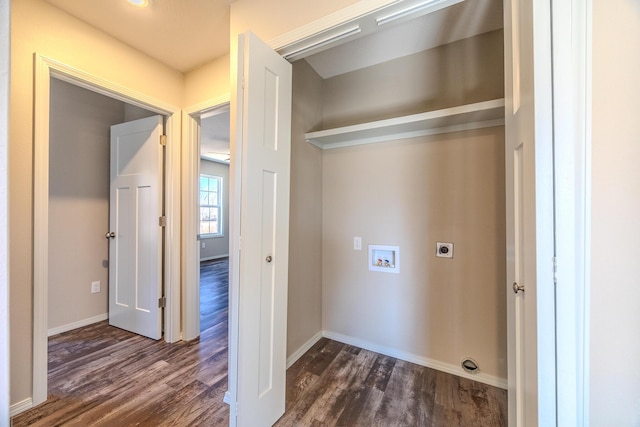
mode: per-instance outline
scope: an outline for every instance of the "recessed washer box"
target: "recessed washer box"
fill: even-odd
[[[368,245],[368,266],[370,271],[375,271],[391,273],[399,273],[400,269],[400,255],[399,246],[379,245]]]

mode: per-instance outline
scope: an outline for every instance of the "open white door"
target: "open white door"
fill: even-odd
[[[236,411],[237,425],[241,427],[272,426],[284,412],[286,381],[286,334],[288,269],[291,101],[292,68],[290,64],[253,34],[247,33],[239,37],[238,60],[237,134],[235,154],[242,153],[236,160],[241,166],[239,285],[237,324],[237,373]]]
[[[163,147],[160,142],[163,126],[161,115],[111,126],[110,207],[110,229],[106,236],[110,239],[109,258],[109,324],[154,339],[160,339],[162,334],[162,310],[158,307],[162,289],[162,228],[159,223],[162,212]]]
[[[549,5],[531,0],[506,0],[505,5],[505,87],[507,242],[507,281],[506,286],[508,334],[508,384],[509,426],[556,426],[555,389],[555,324],[554,287],[553,156],[550,15]]]

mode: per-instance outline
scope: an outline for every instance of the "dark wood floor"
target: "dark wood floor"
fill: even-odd
[[[229,422],[229,407],[221,401],[227,388],[228,262],[224,261],[203,263],[201,270],[201,338],[193,342],[170,344],[150,340],[110,326],[102,322],[52,337],[49,341],[49,394],[47,402],[13,418],[13,426],[224,426]],[[287,411],[276,426],[506,426],[506,391],[498,389],[326,339],[322,339],[287,371]]]
[[[400,360],[323,338],[287,371],[287,398],[285,414],[275,426],[312,426],[371,427],[413,426],[426,427],[475,426],[490,427],[507,426],[507,394],[504,390]]]

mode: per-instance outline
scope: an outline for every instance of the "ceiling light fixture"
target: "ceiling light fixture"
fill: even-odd
[[[137,7],[146,7],[149,5],[149,1],[147,0],[127,0],[129,3]]]

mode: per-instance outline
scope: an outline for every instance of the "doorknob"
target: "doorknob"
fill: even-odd
[[[104,234],[106,239],[115,238],[115,232],[108,232]]]
[[[520,291],[524,292],[525,288],[524,289],[524,285],[520,285],[516,282],[514,282],[512,286],[513,288],[514,293],[516,294]]]
[[[272,256],[270,255],[269,254],[266,258],[266,262],[269,263],[273,262],[272,261]]]

